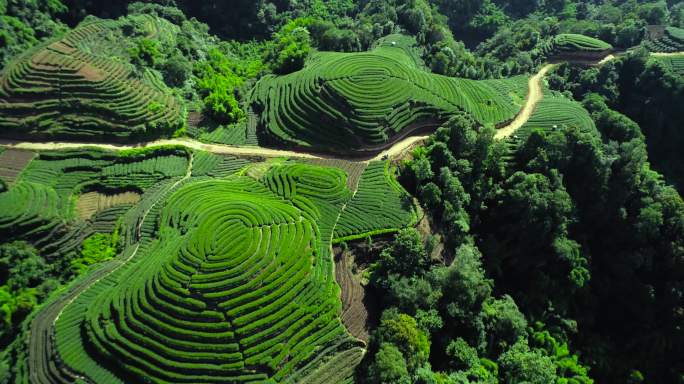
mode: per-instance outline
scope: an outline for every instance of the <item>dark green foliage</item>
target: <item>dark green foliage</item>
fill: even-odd
[[[392,247],[386,249],[381,253],[379,263],[379,268],[376,273],[382,275],[396,274],[408,276],[412,276],[425,269],[429,266],[430,261],[419,233],[416,229],[411,228],[400,231],[396,236]]]
[[[415,319],[409,315],[390,310],[384,312],[379,326],[376,331],[373,342],[377,343],[381,346],[388,343],[397,347],[403,356],[408,372],[413,373],[418,367],[422,366],[426,363],[430,353],[430,343],[429,338],[425,331],[419,328]]]
[[[81,246],[80,257],[71,261],[71,267],[75,275],[79,275],[87,270],[89,266],[98,263],[109,260],[116,256],[118,245],[118,229],[112,234],[96,233],[85,239]]]
[[[388,343],[382,343],[375,355],[373,364],[369,367],[372,382],[380,384],[407,384],[411,382],[408,373],[404,357],[399,349],[395,345]]]
[[[20,54],[40,41],[65,30],[64,24],[57,20],[57,16],[65,13],[67,9],[60,0],[35,0],[31,1],[17,0],[1,0],[0,5],[0,68],[7,64],[12,56]]]
[[[498,364],[501,375],[502,383],[522,383],[539,384],[550,383],[554,383],[558,379],[556,373],[556,368],[550,357],[546,356],[539,350],[530,350],[526,339],[520,339],[507,351],[502,354],[498,360]]]
[[[9,338],[13,336],[17,326],[33,309],[39,303],[55,288],[56,283],[50,276],[50,268],[42,257],[38,255],[36,249],[24,242],[13,242],[0,245],[0,345],[6,346]]]
[[[312,22],[308,19],[296,19],[283,26],[273,37],[273,44],[269,47],[265,59],[271,66],[274,73],[281,74],[287,74],[298,70],[302,68],[311,48],[309,32],[305,27]]]
[[[206,111],[218,122],[227,123],[237,122],[245,116],[244,112],[240,107],[237,99],[238,89],[244,82],[247,77],[255,75],[254,71],[259,69],[257,64],[253,69],[241,67],[237,63],[217,49],[214,49],[209,52],[209,56],[208,60],[198,65],[195,71],[197,79],[197,87],[203,99]]]
[[[160,45],[159,41],[143,38],[137,41],[136,45],[131,48],[128,53],[132,56],[132,61],[135,65],[144,66],[156,67],[161,59]]]

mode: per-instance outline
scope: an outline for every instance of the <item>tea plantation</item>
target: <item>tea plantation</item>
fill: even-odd
[[[609,50],[613,48],[611,45],[601,40],[591,37],[578,34],[558,34],[553,40],[554,49],[556,53],[573,52],[600,52]]]
[[[106,139],[120,141],[150,137],[167,136],[184,126],[184,106],[163,84],[151,77],[147,80],[132,75],[133,67],[114,56],[118,50],[104,39],[117,27],[117,21],[90,21],[82,24],[58,39],[49,41],[33,48],[16,58],[0,72],[0,136],[18,138],[75,138],[91,141]],[[152,37],[156,32],[155,17],[141,19],[141,25],[149,27],[147,33]]]
[[[339,222],[347,221],[347,208],[360,216],[386,210],[393,228],[403,228],[415,222],[410,214],[395,216],[388,210],[404,205],[406,192],[391,177],[387,162],[374,162],[363,175],[356,196],[349,189],[346,172],[333,166],[319,166],[291,161],[263,163],[175,147],[160,147],[115,153],[91,148],[40,152],[21,173],[16,183],[0,196],[0,228],[6,236],[24,238],[46,252],[77,259],[80,242],[94,232],[123,234],[119,256],[94,267],[72,283],[71,300],[49,302],[43,313],[50,313],[51,305],[61,308],[55,322],[55,339],[29,338],[36,352],[19,371],[19,376],[38,375],[48,382],[61,382],[74,375],[98,382],[246,382],[346,382],[363,355],[363,343],[350,335],[340,321],[340,288],[334,276],[331,246]],[[88,190],[105,194],[131,190],[142,194],[138,203],[108,208],[83,222],[74,212],[75,199]],[[365,223],[357,231],[383,232],[388,224],[387,220]],[[49,328],[53,320],[35,320],[36,326]],[[393,192],[380,201],[371,197]],[[261,175],[257,179],[239,174]],[[252,172],[251,167],[262,169],[266,171]],[[57,358],[63,365],[51,365]]]
[[[684,220],[681,99],[684,88],[684,6],[681,1],[533,1],[341,0],[270,1],[0,0],[0,384],[504,384],[684,383]]]
[[[252,92],[253,106],[261,115],[258,128],[264,142],[307,148],[353,151],[373,150],[414,131],[437,126],[457,111],[470,112],[481,123],[499,127],[514,118],[521,106],[521,102],[503,89],[509,88],[524,98],[527,86],[516,79],[498,81],[504,85],[493,86],[491,82],[448,77],[425,72],[408,52],[403,40],[395,44],[381,44],[372,51],[360,53],[317,52],[302,70],[283,76],[270,75],[261,79]]]
[[[663,52],[667,53],[672,52],[680,52],[684,50],[684,29],[675,27],[666,27],[663,36],[653,40],[647,40],[644,44],[647,49],[653,52]]]

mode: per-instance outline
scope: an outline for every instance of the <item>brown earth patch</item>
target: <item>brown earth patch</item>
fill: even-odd
[[[86,80],[94,82],[98,82],[103,81],[105,77],[102,71],[93,66],[89,65],[84,65],[76,72],[81,76],[83,76]]]
[[[0,178],[8,184],[13,184],[19,175],[35,156],[35,152],[13,149],[8,149],[1,153],[0,154]]]
[[[117,205],[128,204],[134,204],[140,201],[141,196],[138,193],[129,191],[115,194],[104,194],[97,192],[89,192],[81,194],[78,198],[76,205],[77,214],[80,219],[85,220],[90,218],[97,212]]]
[[[50,44],[48,48],[52,49],[52,50],[65,54],[70,54],[76,51],[77,50],[73,47],[67,45],[63,42],[61,41],[57,41],[57,42]]]
[[[366,293],[364,288],[361,283],[361,277],[359,272],[355,273],[353,269],[354,263],[353,256],[347,252],[337,252],[335,259],[335,271],[336,279],[341,288],[341,298],[343,306],[341,316],[343,323],[349,332],[355,337],[368,343],[369,338],[369,314],[365,304],[366,298]]]

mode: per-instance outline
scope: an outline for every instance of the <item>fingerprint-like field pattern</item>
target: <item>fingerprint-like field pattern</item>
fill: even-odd
[[[383,144],[413,125],[429,119],[441,120],[458,111],[464,110],[473,114],[476,119],[485,124],[500,125],[512,119],[520,109],[520,102],[512,99],[507,92],[486,82],[448,77],[429,73],[419,68],[403,49],[383,45],[370,52],[350,53],[323,52],[314,56],[303,70],[284,76],[267,76],[258,83],[251,96],[256,109],[261,111],[260,127],[267,139],[275,142],[310,147],[355,150]]]
[[[102,361],[117,361],[122,374],[162,382],[180,382],[193,383],[282,381],[314,357],[315,350],[348,337],[337,316],[339,304],[329,263],[321,261],[319,244],[321,231],[315,221],[326,214],[325,209],[307,199],[307,190],[319,189],[331,196],[346,188],[342,178],[342,189],[316,180],[327,180],[309,167],[299,171],[271,173],[268,177],[277,194],[252,179],[235,176],[225,180],[197,182],[184,187],[172,196],[162,213],[160,241],[135,271],[123,279],[115,292],[110,292],[88,311],[85,322],[88,339]]]

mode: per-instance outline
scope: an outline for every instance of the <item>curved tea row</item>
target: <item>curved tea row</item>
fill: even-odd
[[[459,110],[469,111],[483,124],[499,125],[511,120],[520,109],[520,104],[506,93],[486,82],[454,78],[428,73],[416,67],[403,49],[383,45],[370,52],[356,53],[342,53],[326,52],[315,55],[303,70],[284,76],[267,76],[258,83],[251,96],[256,109],[261,111],[260,131],[265,140],[277,143],[331,149],[362,150],[366,147],[384,144],[404,130],[417,126],[426,121],[442,120]],[[526,87],[521,87],[521,93],[526,93]],[[512,84],[519,85],[518,81],[512,79]]]
[[[305,212],[252,179],[244,177],[232,177],[226,180],[196,182],[182,188],[171,197],[162,214],[159,241],[134,270],[121,277],[115,291],[99,297],[86,314],[85,331],[99,361],[116,361],[116,368],[123,377],[147,378],[156,382],[280,382],[315,357],[315,350],[349,337],[338,319],[339,299],[324,288],[333,286],[319,254],[318,209],[313,205],[310,212]],[[295,198],[297,187],[286,179],[280,179],[283,194]]]
[[[107,138],[121,139],[171,133],[183,125],[182,105],[172,96],[159,90],[142,80],[134,78],[130,68],[105,56],[95,55],[82,47],[91,45],[82,41],[106,32],[107,21],[87,23],[71,31],[58,40],[47,43],[31,50],[13,61],[0,75],[0,135],[7,136],[58,137],[74,137],[93,140]]]

